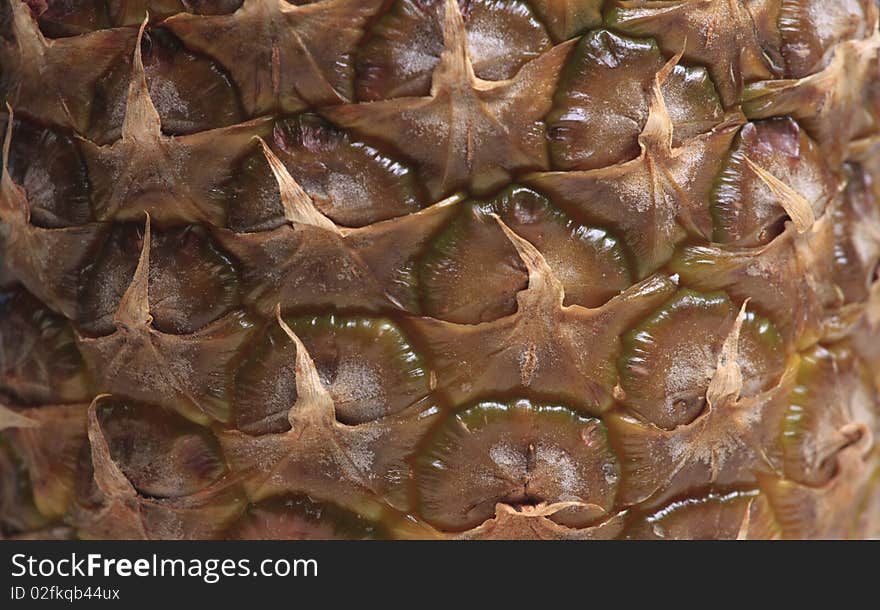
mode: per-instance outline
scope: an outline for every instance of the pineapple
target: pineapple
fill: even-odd
[[[0,94],[4,99],[0,221],[0,535],[15,538],[290,539],[313,538],[856,538],[880,536],[880,243],[880,33],[875,0],[81,0],[4,0],[0,17]]]

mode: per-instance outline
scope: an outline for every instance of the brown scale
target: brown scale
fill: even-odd
[[[785,537],[792,539],[821,539],[862,538],[871,534],[870,530],[861,532],[857,527],[873,515],[862,515],[861,507],[877,507],[871,501],[876,502],[877,488],[878,458],[876,450],[872,453],[867,446],[867,440],[863,435],[859,440],[839,451],[836,457],[836,470],[834,476],[826,483],[816,486],[805,485],[779,477],[770,475],[759,475],[761,490],[769,499]]]
[[[162,224],[197,222],[206,222],[221,225],[225,222],[225,203],[220,186],[228,177],[237,158],[245,152],[253,137],[265,133],[270,124],[270,118],[258,119],[250,122],[178,137],[163,135],[160,117],[151,99],[142,59],[141,41],[147,24],[146,19],[139,30],[120,139],[104,147],[85,139],[79,140],[88,167],[95,213],[99,220],[140,220],[146,211]]]
[[[625,328],[667,299],[675,289],[675,282],[658,274],[629,288],[598,308],[590,309],[578,305],[564,306],[564,288],[555,276],[541,253],[530,243],[513,232],[496,215],[496,220],[517,251],[529,274],[529,286],[517,294],[517,309],[513,314],[479,324],[459,324],[426,317],[411,319],[408,324],[425,349],[436,371],[438,385],[456,405],[481,397],[523,389],[540,394],[555,396],[592,413],[600,413],[610,406],[612,389],[618,379],[613,363],[620,350],[620,335]]]
[[[685,285],[704,291],[724,290],[735,300],[751,299],[753,307],[775,325],[788,345],[801,348],[811,345],[829,330],[828,326],[838,325],[834,310],[843,304],[843,293],[835,283],[834,266],[834,224],[831,214],[825,214],[811,227],[800,233],[793,223],[788,223],[784,231],[766,245],[753,248],[727,248],[720,246],[689,246],[680,250],[669,266],[679,276]]]
[[[803,354],[797,376],[797,384],[792,390],[783,430],[784,472],[786,479],[806,485],[821,486],[833,478],[839,466],[838,459],[840,452],[854,445],[864,446],[863,452],[869,451],[880,432],[880,401],[875,394],[868,371],[849,346],[839,343],[828,349],[818,345]]]
[[[330,0],[299,6],[274,0],[245,0],[240,9],[229,15],[197,16],[180,13],[162,23],[188,46],[213,58],[228,71],[238,86],[243,106],[250,116],[258,116],[271,111],[296,112],[311,104],[323,105],[341,103],[352,98],[353,51],[362,34],[361,29],[382,3],[381,0]]]
[[[356,90],[359,101],[374,101],[399,97],[426,96],[430,94],[432,75],[444,50],[443,28],[445,4],[443,0],[397,0],[371,29],[370,39],[359,50],[356,66],[357,72]],[[500,5],[492,0],[459,0],[467,39],[467,47],[476,77],[487,81],[500,81],[512,78],[523,65],[549,49],[552,44],[543,26],[534,17],[526,2],[515,0]]]
[[[333,503],[371,519],[379,518],[390,509],[407,510],[409,502],[407,489],[410,472],[406,459],[436,419],[438,411],[432,404],[417,404],[395,414],[357,425],[348,425],[338,422],[333,396],[323,384],[313,361],[300,340],[279,316],[278,323],[295,346],[296,399],[288,410],[289,431],[254,436],[234,430],[220,432],[220,441],[231,469],[242,476],[249,499],[256,502],[282,494],[305,494],[312,498]]]
[[[10,388],[0,388],[6,408],[0,415],[0,528],[6,537],[111,537],[364,536],[358,525],[382,524],[383,536],[436,538],[775,537],[859,537],[878,532],[880,463],[863,407],[880,387],[880,284],[877,280],[878,110],[876,6],[867,0],[684,0],[680,2],[516,0],[485,11],[485,20],[520,52],[493,63],[480,56],[473,15],[492,3],[446,1],[431,44],[437,64],[421,72],[419,96],[348,105],[359,85],[353,59],[378,58],[369,40],[394,2],[131,0],[81,4],[70,14],[67,0],[11,1],[0,9],[0,87],[21,122],[8,131],[0,192],[1,283],[8,290],[18,281],[45,306],[72,319],[78,316],[76,285],[84,268],[100,265],[100,246],[134,229],[92,225],[89,198],[97,218],[142,223],[147,209],[156,225],[155,252],[135,238],[104,279],[121,307],[101,307],[102,336],[80,336],[113,357],[88,357],[100,386],[124,394],[152,385],[135,411],[93,406],[85,440],[82,395],[36,397],[44,406],[21,410]],[[595,502],[600,510],[576,510],[596,487],[564,502],[545,476],[540,494],[485,500],[471,530],[440,531],[419,520],[415,504],[427,486],[410,470],[443,423],[431,400],[393,413],[358,408],[337,379],[344,349],[361,343],[338,333],[340,320],[374,320],[369,309],[401,328],[435,378],[447,423],[476,400],[539,399],[611,431],[606,455],[623,467],[612,498]],[[630,146],[630,162],[595,170],[606,184],[580,182],[561,192],[541,189],[568,219],[554,225],[538,205],[483,210],[500,215],[463,240],[457,258],[495,257],[511,268],[498,313],[481,325],[415,318],[435,288],[422,282],[417,268],[466,208],[457,197],[418,213],[418,209],[462,187],[492,198],[527,171],[550,169],[547,113],[562,74],[585,68],[571,36],[604,26],[624,36],[653,37],[672,68],[641,62],[628,77],[648,66],[648,82],[627,92],[631,124],[617,136],[599,136],[607,149]],[[776,357],[767,356],[773,380],[762,380],[739,358],[722,357],[710,378],[693,391],[695,410],[670,430],[632,417],[627,402],[637,394],[616,372],[623,337],[669,301],[679,288],[726,291],[731,305],[749,300],[737,347],[748,350],[751,324],[777,326],[785,356],[797,348],[778,381]],[[232,474],[223,474],[211,431],[177,417],[175,409],[203,424],[236,416],[229,409],[249,321],[218,329],[236,310],[240,282],[244,299],[267,318],[281,300],[296,331],[276,333],[267,367],[284,372],[286,404],[254,418],[251,429],[217,431]],[[123,100],[135,29],[149,10],[154,46],[134,88],[143,108],[135,137],[107,157],[138,170],[118,194],[109,174],[95,164],[98,148],[81,138]],[[721,237],[711,184],[743,142],[734,180],[774,203]],[[608,263],[616,280],[595,293],[567,270],[585,271],[570,228],[576,225],[621,239],[630,263]],[[151,58],[158,79],[186,86],[187,75],[224,69],[231,79],[177,117],[149,87]],[[412,182],[379,207],[331,195],[325,167],[348,179],[377,164],[377,186],[367,198],[393,190],[390,174]],[[797,458],[809,444],[802,433],[781,440],[798,391],[812,414],[800,428],[829,430],[810,460]],[[303,115],[202,132],[240,119],[225,112],[236,95],[248,117],[310,107],[350,133]],[[247,156],[262,210],[240,214],[250,192],[229,180]],[[90,155],[91,194],[82,189],[71,138]],[[715,340],[731,331],[730,310],[700,327]],[[709,73],[729,113],[718,117],[702,70]],[[268,137],[274,121],[269,168],[250,137]],[[146,383],[142,377],[195,364],[195,371]],[[170,146],[194,155],[190,165],[162,160]],[[696,174],[670,160],[681,150],[698,159]],[[425,51],[417,39],[393,48],[394,64],[408,51]],[[159,349],[163,341],[195,346],[186,356]],[[573,454],[589,453],[593,434],[567,445]],[[682,84],[701,84],[679,98],[669,85],[683,74]],[[804,186],[792,168],[814,169],[818,178]],[[496,429],[501,436],[523,431],[507,420]],[[216,117],[194,109],[203,101],[218,105]],[[658,270],[677,274],[626,286]],[[71,464],[78,464],[78,480],[71,509]],[[113,361],[117,352],[133,354],[135,366]],[[165,25],[185,46],[165,45]],[[345,267],[354,272],[334,285],[332,272]],[[692,134],[678,118],[700,116]],[[582,414],[612,407],[601,422]],[[521,419],[541,419],[533,403]],[[742,98],[751,126],[735,110]],[[623,173],[637,167],[650,182]],[[156,452],[157,471],[142,462]],[[652,90],[656,71],[670,73]],[[66,190],[50,196],[47,181]],[[647,111],[665,101],[665,115]]]
[[[4,139],[0,180],[0,242],[3,246],[4,258],[2,262],[4,274],[11,280],[17,280],[32,294],[53,310],[73,319],[77,308],[76,295],[76,278],[97,245],[104,228],[96,223],[60,228],[45,228],[34,225],[31,221],[31,207],[25,190],[13,181],[9,169],[10,148],[13,137],[13,112],[9,107],[8,122]]]
[[[788,217],[791,207],[785,195],[774,180],[783,182],[807,202],[814,218],[820,216],[837,195],[839,188],[838,180],[825,162],[824,155],[796,122],[788,118],[746,124],[741,128],[717,179],[710,201],[715,226],[713,240],[720,243],[736,246],[759,246],[768,243],[782,230],[782,224]]]
[[[440,530],[461,531],[474,528],[496,515],[496,505],[545,505],[544,517],[560,525],[575,528],[587,527],[606,518],[614,503],[619,477],[619,467],[600,420],[583,417],[565,407],[535,404],[525,399],[509,403],[481,402],[450,417],[428,440],[415,460],[415,476],[419,499],[417,513]],[[498,517],[502,519],[506,511],[499,506]]]
[[[333,316],[288,317],[285,321],[303,342],[316,365],[321,380],[334,401],[336,420],[348,425],[358,425],[393,415],[417,405],[431,403],[434,380],[425,363],[400,330],[390,320],[379,318]],[[235,376],[234,421],[238,430],[254,435],[285,431],[290,428],[287,416],[290,405],[297,400],[294,347],[280,326],[271,322],[263,337],[247,352]]]
[[[685,60],[706,66],[726,108],[734,107],[740,100],[744,84],[772,78],[775,74],[762,49],[752,16],[741,0],[684,0],[672,6],[655,6],[636,0],[614,0],[608,3],[606,22],[610,27],[630,35],[655,37],[666,56],[682,53]]]
[[[218,250],[205,230],[196,225],[156,232],[150,231],[149,302],[153,326],[161,332],[181,335],[194,333],[239,308],[238,283],[236,271],[224,252]],[[94,337],[110,335],[116,328],[115,316],[123,296],[131,284],[144,244],[143,226],[126,224],[114,226],[90,264],[81,273],[78,295],[77,327],[81,334]]]
[[[843,293],[846,303],[870,303],[871,290],[876,290],[877,274],[880,263],[880,200],[874,190],[874,178],[858,165],[847,165],[845,169],[848,178],[845,190],[837,205],[830,211],[834,218],[835,245],[834,249],[835,281]]]
[[[802,78],[819,71],[827,64],[837,44],[850,40],[867,37],[870,33],[870,25],[876,6],[872,0],[842,0],[831,3],[821,0],[774,0],[779,4],[778,25],[781,42],[781,51],[786,67],[786,78]]]
[[[166,497],[155,497],[142,495],[115,460],[111,449],[112,437],[108,439],[98,415],[98,405],[106,398],[100,396],[88,407],[88,458],[82,460],[76,483],[76,498],[72,505],[69,520],[81,538],[100,539],[203,539],[218,537],[245,508],[245,501],[236,478],[225,476],[201,486],[197,485],[197,479],[181,485],[179,480],[187,478],[181,471],[187,464],[179,459],[174,464],[170,482],[177,494]],[[178,450],[193,454],[201,447],[183,444]]]
[[[76,347],[74,336],[66,320],[48,310],[35,299],[23,291],[2,294],[0,308],[0,391],[10,394],[17,403],[37,405],[86,402],[91,399],[89,382],[82,359]]]
[[[598,30],[584,36],[573,53],[563,73],[553,108],[547,118],[552,160],[555,168],[563,170],[584,170],[597,169],[639,157],[640,149],[639,136],[645,127],[650,111],[654,79],[667,62],[653,40],[624,38],[606,30]],[[660,86],[672,126],[672,148],[678,148],[686,141],[711,130],[723,120],[724,116],[716,91],[704,68],[690,68],[675,64],[667,73]]]
[[[4,66],[0,87],[6,92],[7,103],[33,119],[43,122],[72,128],[81,133],[85,131],[90,112],[94,83],[132,46],[133,32],[129,29],[107,29],[68,38],[48,39],[43,36],[27,5],[17,0],[11,3],[13,40],[0,40],[0,65]]]
[[[461,188],[469,187],[479,192],[489,191],[508,182],[512,172],[546,168],[548,164],[543,117],[549,109],[558,74],[572,46],[571,42],[561,44],[525,64],[512,79],[497,81],[484,81],[475,75],[467,44],[467,34],[457,0],[445,0],[444,32],[444,50],[433,72],[430,95],[422,97],[407,97],[327,108],[323,112],[330,120],[358,134],[400,151],[417,163],[422,178],[432,198],[436,200]],[[465,151],[462,155],[449,154],[456,150]]]
[[[359,227],[416,212],[425,205],[425,196],[413,170],[365,144],[354,140],[316,115],[302,114],[292,118],[278,121],[268,144],[287,170],[312,200],[316,208],[338,225],[348,227]],[[253,232],[277,228],[286,222],[277,182],[260,146],[256,145],[252,153],[245,158],[228,186],[231,196],[228,208],[228,227],[238,232]]]
[[[669,301],[639,324],[623,337],[623,351],[618,361],[620,380],[614,396],[628,411],[656,427],[671,431],[692,423],[706,408],[706,393],[716,369],[716,364],[726,338],[735,322],[737,309],[724,293],[701,293],[682,289]],[[772,324],[748,310],[744,315],[737,359],[743,375],[743,395],[752,396],[770,388],[778,382],[786,365],[786,348]]]
[[[628,524],[624,537],[632,539],[688,540],[701,539],[763,540],[780,538],[781,532],[766,497],[758,492],[734,492],[725,495],[713,494],[702,497],[676,501],[654,513],[640,518]]]
[[[718,357],[715,371],[706,390],[706,406],[702,413],[691,422],[666,430],[626,414],[613,412],[606,419],[612,444],[619,454],[623,470],[618,500],[625,505],[647,502],[651,505],[694,490],[723,487],[747,482],[755,483],[755,473],[776,473],[779,469],[778,431],[787,406],[786,399],[792,383],[791,368],[776,385],[750,396],[742,395],[744,384],[743,372],[738,360],[741,330],[747,312],[745,304],[730,330]]]
[[[181,136],[229,126],[243,121],[243,114],[234,88],[226,75],[214,62],[189,52],[166,30],[156,28],[145,32],[141,40],[144,70],[149,96],[160,118],[162,132],[167,135]],[[120,138],[125,117],[132,75],[132,64],[119,62],[97,83],[88,135],[89,140],[100,145],[108,145]]]
[[[584,226],[575,222],[538,193],[526,188],[514,186],[504,190],[491,200],[465,205],[423,255],[419,265],[419,286],[422,297],[422,311],[425,315],[460,324],[487,322],[516,312],[516,294],[527,286],[528,274],[514,247],[492,215],[496,213],[510,229],[533,244],[544,256],[551,270],[561,282],[565,293],[564,305],[599,307],[631,285],[631,274],[619,241],[605,231]]]
[[[680,147],[673,147],[673,126],[662,88],[678,61],[677,55],[655,75],[648,118],[638,138],[641,154],[634,160],[594,170],[540,173],[527,176],[524,182],[551,197],[557,204],[569,206],[600,226],[607,226],[624,239],[638,268],[637,277],[643,278],[668,261],[678,243],[688,235],[706,238],[711,234],[711,219],[706,202],[724,153],[729,147],[741,120],[740,115],[733,115],[710,131],[683,142]]]
[[[750,84],[743,93],[743,110],[750,120],[778,116],[789,116],[798,120],[819,145],[832,169],[836,171],[846,156],[850,142],[876,133],[880,114],[880,91],[875,87],[863,85],[872,81],[872,75],[877,73],[880,60],[880,33],[875,26],[867,38],[846,41],[837,45],[827,65],[821,71],[800,79],[767,80]],[[877,24],[877,6],[871,3],[872,23]]]
[[[79,459],[86,442],[86,404],[46,405],[34,408],[14,409],[0,405],[0,429],[10,446],[19,457],[29,482],[29,491],[38,510],[50,521],[60,519],[66,515],[73,495]]]
[[[29,204],[32,224],[45,228],[61,228],[87,224],[92,219],[87,172],[76,143],[72,138],[58,131],[16,119],[13,123],[8,168],[12,181],[24,190]]]
[[[251,332],[253,324],[242,311],[235,310],[192,332],[164,332],[156,327],[150,297],[150,220],[147,216],[141,253],[129,284],[112,314],[113,331],[107,335],[89,336],[77,332],[77,340],[80,350],[93,373],[98,390],[161,405],[202,424],[213,420],[225,421],[229,418],[228,371],[239,348]],[[171,327],[179,312],[175,307],[166,311],[172,316]],[[159,313],[164,312],[159,302]]]
[[[219,481],[227,472],[219,445],[209,429],[185,420],[170,412],[153,406],[113,400],[103,400],[98,416],[101,428],[108,441],[111,457],[139,493],[154,498],[175,498],[190,495]]]
[[[286,224],[272,230],[250,233],[237,233],[224,229],[215,230],[216,239],[241,263],[245,301],[267,317],[279,303],[283,309],[326,307],[347,307],[370,311],[393,310],[414,311],[417,307],[414,282],[411,277],[413,260],[455,208],[459,198],[452,197],[418,212],[359,228],[350,229],[339,226],[318,210],[311,198],[291,176],[282,161],[261,141],[264,153],[278,184]]]

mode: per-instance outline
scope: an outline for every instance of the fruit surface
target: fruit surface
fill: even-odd
[[[2,0],[0,11],[0,97],[5,100],[0,198],[0,536],[33,538],[859,538],[880,536],[880,126],[880,34],[875,0],[87,0]]]

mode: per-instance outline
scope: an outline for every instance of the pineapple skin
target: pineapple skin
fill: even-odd
[[[880,531],[880,203],[880,34],[875,0],[321,0],[316,2],[273,0],[4,0],[0,12],[0,96],[5,99],[0,210],[0,536],[11,538],[186,539],[419,538],[429,539],[868,538]]]

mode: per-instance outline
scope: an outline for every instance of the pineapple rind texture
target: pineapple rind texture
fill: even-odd
[[[880,192],[880,34],[875,0],[221,0],[58,1],[2,0],[0,7],[0,95],[4,100],[0,189],[0,537],[111,539],[499,539],[867,538],[880,536]]]

